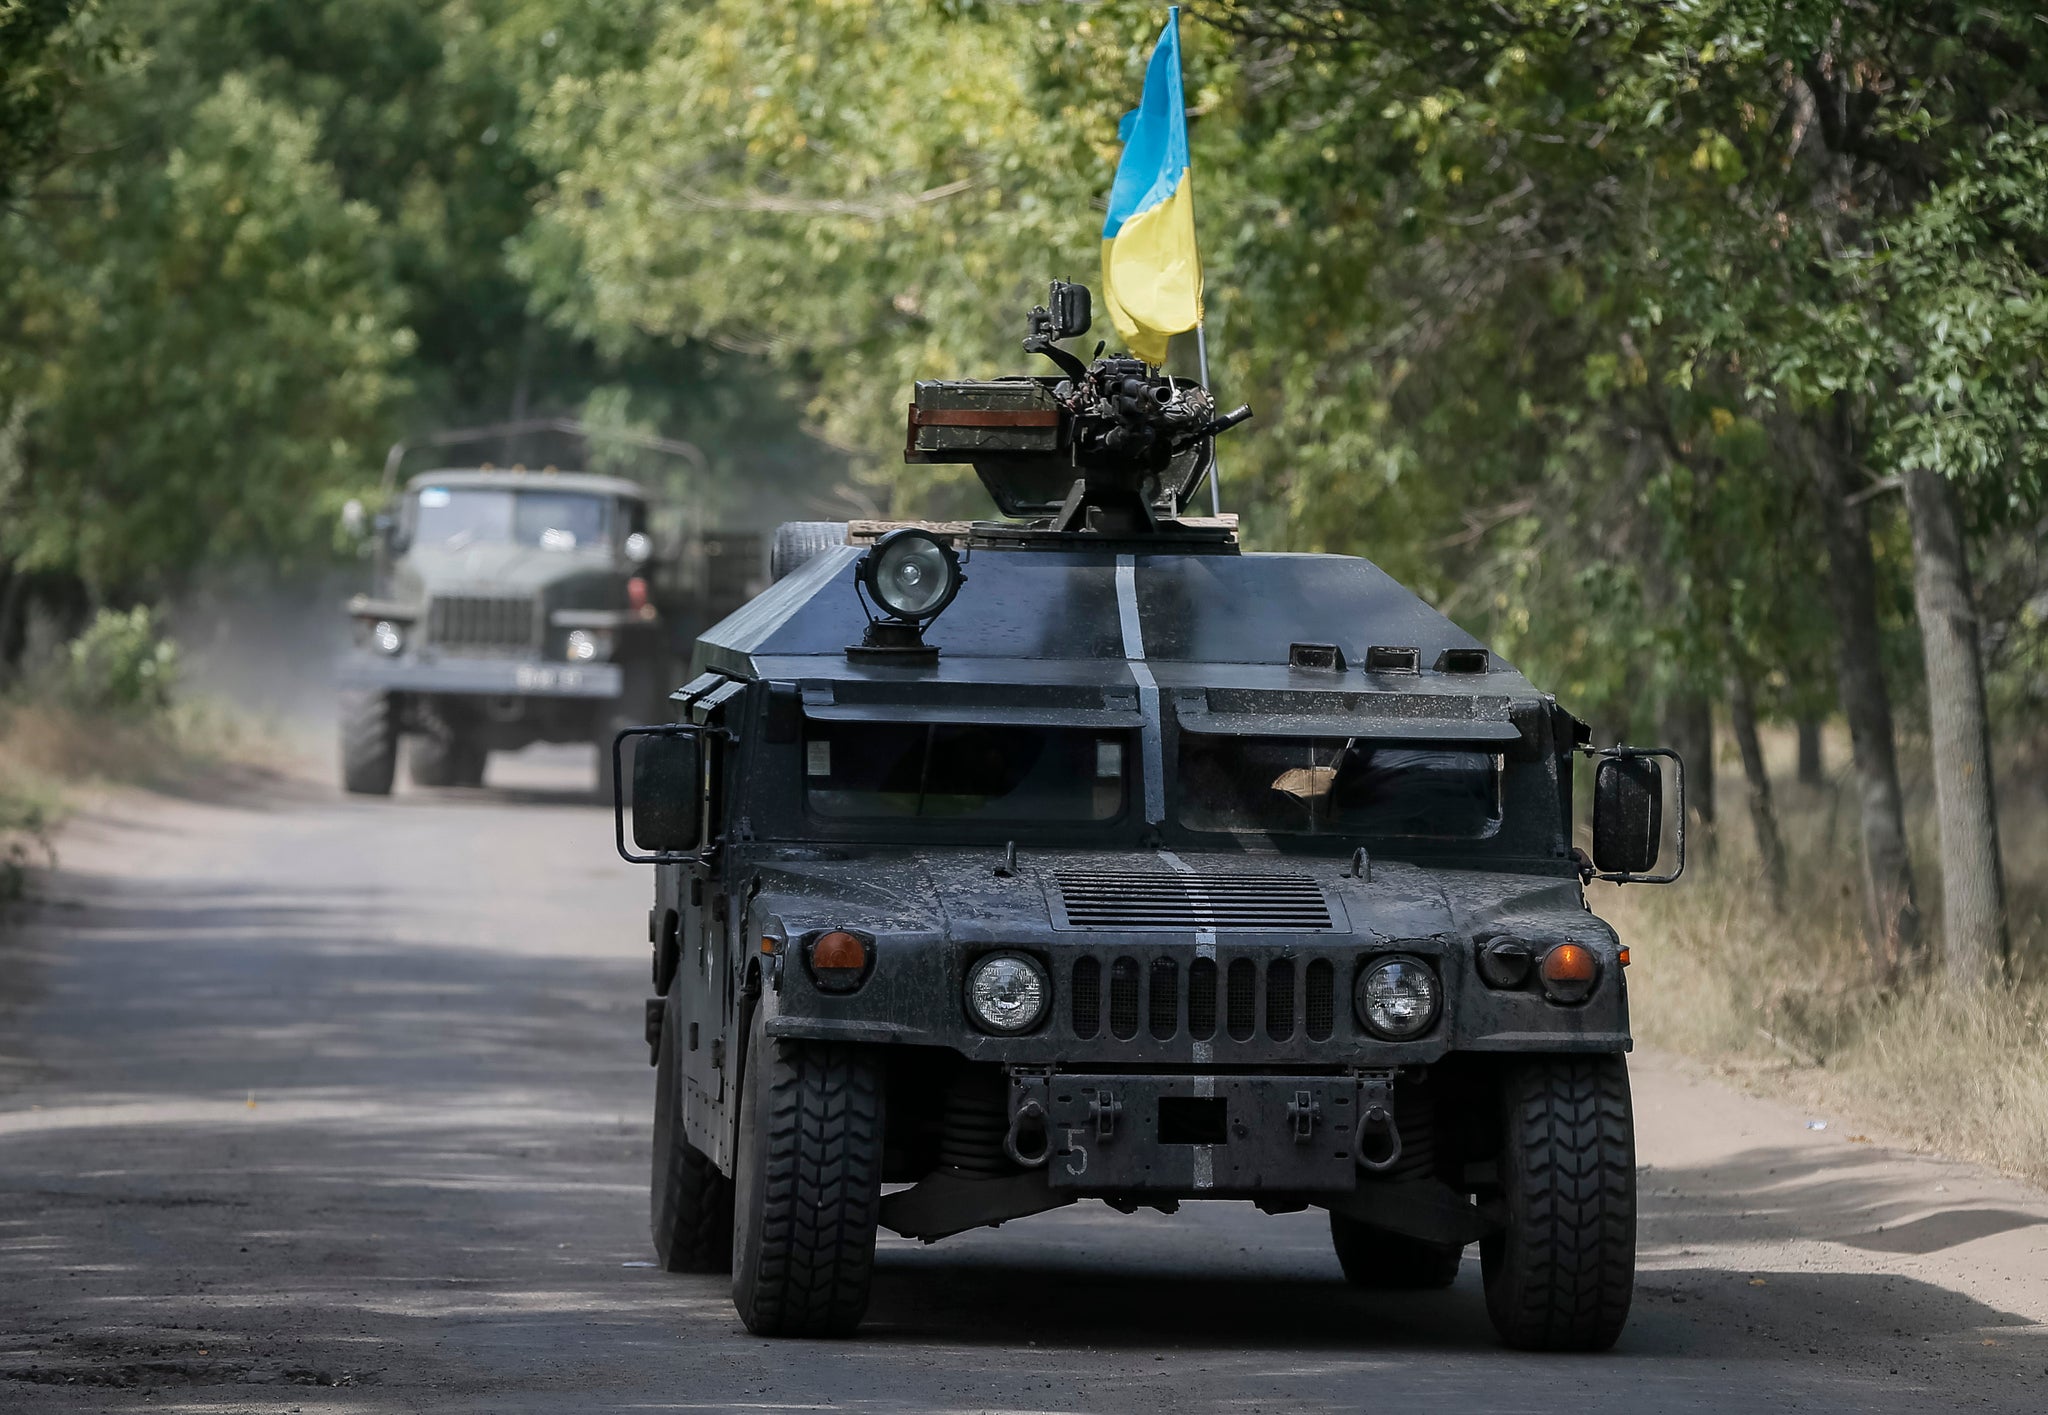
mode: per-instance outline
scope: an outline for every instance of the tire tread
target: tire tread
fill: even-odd
[[[750,1283],[735,1280],[735,1301],[748,1328],[760,1335],[828,1336],[849,1334],[864,1316],[869,1296],[880,1196],[882,1105],[880,1077],[871,1060],[857,1048],[834,1044],[768,1041],[761,1063],[771,1068],[759,1123],[764,1133],[759,1212],[759,1254]]]
[[[340,704],[339,718],[343,787],[349,794],[390,795],[395,776],[397,751],[396,706],[389,693],[378,691],[345,693]]]
[[[1488,1312],[1504,1342],[1524,1350],[1604,1350],[1617,1340],[1631,1305],[1636,1246],[1635,1171],[1632,1115],[1625,1061],[1618,1056],[1555,1057],[1525,1064],[1509,1074],[1505,1094],[1506,1130],[1502,1172],[1508,1229],[1483,1243]]]

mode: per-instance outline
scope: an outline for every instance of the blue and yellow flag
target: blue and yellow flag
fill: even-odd
[[[1116,328],[1132,352],[1154,366],[1165,363],[1169,335],[1194,329],[1202,320],[1201,273],[1196,243],[1178,30],[1178,6],[1174,6],[1149,63],[1139,108],[1123,118],[1119,135],[1125,146],[1112,187],[1102,246],[1104,299]]]

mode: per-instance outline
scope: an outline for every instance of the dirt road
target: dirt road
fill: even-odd
[[[647,880],[609,853],[609,813],[589,803],[585,758],[570,753],[494,764],[492,789],[361,802],[309,777],[204,800],[123,799],[68,832],[62,870],[0,929],[0,1411],[1069,1411],[1857,1411],[2048,1410],[2048,1195],[1856,1139],[1853,1119],[1809,1116],[1742,1097],[1649,1053],[1635,1062],[1645,1205],[1637,1309],[1616,1353],[1596,1358],[1528,1358],[1492,1344],[1472,1262],[1450,1293],[1380,1298],[1347,1289],[1315,1215],[1268,1218],[1241,1204],[1190,1205],[1178,1216],[1122,1219],[1093,1204],[926,1247],[884,1238],[871,1320],[857,1341],[768,1343],[743,1332],[719,1279],[673,1277],[648,1268],[645,1180],[652,1081],[640,1035]]]

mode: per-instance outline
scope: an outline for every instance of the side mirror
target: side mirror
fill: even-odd
[[[1595,775],[1593,813],[1593,860],[1603,876],[1625,880],[1648,876],[1658,861],[1663,822],[1663,777],[1654,757],[1669,753],[1640,753],[1628,748],[1600,756]],[[1679,866],[1683,866],[1682,844]]]
[[[617,846],[622,857],[632,863],[653,863],[693,857],[702,843],[703,757],[702,729],[689,726],[627,728],[613,740],[613,769]],[[640,853],[628,852],[625,841],[625,799],[622,765],[631,743],[631,803],[633,844]]]
[[[1092,297],[1088,286],[1061,281],[1053,281],[1050,292],[1050,309],[1053,327],[1053,336],[1058,339],[1075,338],[1088,332],[1092,322]]]

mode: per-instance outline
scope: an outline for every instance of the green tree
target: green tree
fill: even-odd
[[[72,173],[75,199],[63,217],[5,229],[15,276],[0,294],[0,318],[11,333],[0,356],[0,383],[22,415],[18,468],[0,491],[0,551],[25,570],[66,569],[105,591],[129,592],[170,583],[192,565],[254,551],[275,557],[307,544],[309,515],[359,471],[361,448],[381,427],[412,339],[373,212],[341,197],[332,172],[314,156],[315,127],[232,76],[199,105],[159,169],[117,162]]]

